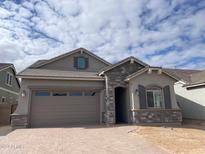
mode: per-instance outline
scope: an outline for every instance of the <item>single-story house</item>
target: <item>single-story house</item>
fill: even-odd
[[[12,128],[39,127],[51,127],[81,124],[97,124],[104,123],[108,124],[123,123],[132,123],[136,124],[145,123],[181,123],[182,119],[181,111],[177,103],[174,89],[174,85],[179,79],[173,76],[166,71],[159,67],[153,67],[134,57],[129,57],[114,64],[108,62],[89,51],[83,48],[80,48],[48,60],[42,60],[38,61],[21,72],[16,76],[22,80],[22,86],[20,91],[19,104],[14,114],[12,114]]]
[[[205,120],[205,71],[203,70],[189,70],[171,69],[167,70],[168,72],[174,76],[176,76],[181,79],[180,80],[180,81],[175,83],[174,88],[175,88],[176,98],[179,105],[182,110],[182,112],[183,118]]]
[[[20,85],[19,81],[16,77],[16,72],[13,64],[7,63],[0,63],[0,125],[6,125],[10,124],[10,114],[14,112],[16,108],[18,100],[18,97],[20,89]]]

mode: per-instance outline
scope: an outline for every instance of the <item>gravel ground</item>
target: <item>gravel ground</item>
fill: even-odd
[[[158,127],[140,126],[132,133],[137,134],[137,139],[139,134],[140,135],[147,140],[160,147],[166,151],[172,154],[205,154],[205,122],[196,121],[192,120],[193,121],[185,121],[185,123],[181,126],[183,127],[174,127],[176,128],[170,127]]]
[[[100,153],[107,154],[111,153],[116,154],[144,154],[166,154],[163,150],[146,141],[141,137],[137,135],[132,135],[131,131],[137,128],[137,126],[121,126],[113,127],[98,126],[88,127],[84,127],[62,128],[50,128],[28,129],[22,129],[16,130],[5,136],[0,141],[0,153],[3,154],[65,154],[69,153],[80,154],[88,154],[95,153],[102,154]]]

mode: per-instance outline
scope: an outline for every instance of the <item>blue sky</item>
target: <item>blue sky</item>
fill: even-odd
[[[173,68],[205,69],[205,0],[104,0],[102,1],[96,0],[31,0],[27,1],[21,0],[0,0],[0,62],[9,62],[14,63],[18,72],[35,61],[41,59],[48,59],[60,54],[67,52],[76,48],[82,47],[86,48],[110,62],[115,62],[129,56],[134,56],[153,66],[159,66]]]

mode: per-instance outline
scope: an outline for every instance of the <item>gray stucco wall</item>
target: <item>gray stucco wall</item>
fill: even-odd
[[[18,102],[18,96],[19,95],[8,92],[4,91],[0,89],[0,103],[2,103],[1,100],[2,97],[5,97],[6,98],[6,102],[4,103],[11,104],[17,104]]]
[[[1,89],[0,90],[0,104],[1,102],[2,97],[6,97],[6,103],[12,104],[16,104],[17,102],[18,97],[18,93],[20,90],[20,88],[17,82],[17,80],[15,76],[15,74],[12,68],[7,68],[7,69],[0,71],[0,88],[3,88]],[[12,84],[11,86],[6,84],[7,73],[11,73],[13,76],[12,80]],[[5,89],[9,91],[7,91],[3,90]]]
[[[45,65],[40,68],[45,69],[52,69],[56,70],[73,71],[82,71],[93,72],[97,72],[104,68],[104,67],[109,66],[105,64],[97,59],[93,57],[91,57],[91,56],[84,52],[83,53],[82,55],[79,51],[78,53],[73,54],[65,57],[61,59]],[[80,70],[75,68],[74,65],[74,57],[78,57],[79,56],[83,56],[87,58],[88,58],[89,64],[88,63],[88,68],[86,69]]]
[[[181,123],[182,119],[181,111],[180,110],[177,104],[174,90],[174,86],[175,80],[162,73],[163,74],[158,74],[157,71],[152,71],[151,75],[146,72],[130,80],[129,84],[130,104],[131,104],[130,113],[132,120],[133,123]],[[148,86],[152,85],[154,86],[158,86],[162,88],[168,85],[169,85],[170,89],[171,103],[171,109],[165,109],[164,107],[165,105],[161,106],[164,108],[160,109],[147,108],[145,109],[140,109],[139,94],[138,90],[139,85],[141,85],[145,87]]]
[[[129,87],[131,102],[132,109],[140,109],[139,102],[139,96],[137,92],[136,94],[136,89],[138,89],[138,86],[141,85],[145,86],[145,87],[150,85],[154,85],[162,87],[162,88],[168,85],[170,86],[171,98],[172,105],[172,109],[179,109],[179,108],[176,102],[176,98],[174,90],[174,83],[176,82],[175,80],[171,78],[166,75],[162,74],[157,74],[157,72],[153,71],[152,70],[152,74],[144,73],[132,79],[129,83]]]
[[[182,110],[183,118],[197,119],[201,120],[205,120],[205,88],[198,88],[189,90],[185,89],[187,88],[182,86],[185,84],[178,82],[180,83],[176,83],[174,87],[175,89],[177,102],[178,102]]]

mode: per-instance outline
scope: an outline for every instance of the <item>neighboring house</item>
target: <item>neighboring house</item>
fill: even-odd
[[[15,110],[18,100],[18,96],[20,88],[20,85],[18,80],[16,77],[16,72],[14,66],[11,64],[4,63],[0,63],[0,124],[9,124],[10,122],[10,114]]]
[[[77,124],[95,124],[104,123],[108,124],[123,123],[181,123],[182,119],[181,112],[176,101],[174,89],[174,84],[179,79],[171,75],[159,67],[152,67],[134,57],[129,57],[115,64],[111,64],[83,48],[80,48],[75,50],[51,59],[38,61],[21,72],[17,76],[22,79],[22,84],[18,108],[12,116],[12,128],[33,127],[63,126]]]
[[[168,69],[169,73],[178,77],[181,79],[180,81],[176,83],[174,87],[175,87],[176,97],[178,103],[182,110],[183,116],[185,118],[196,119],[205,120],[205,71],[195,70],[186,70],[172,69]]]

